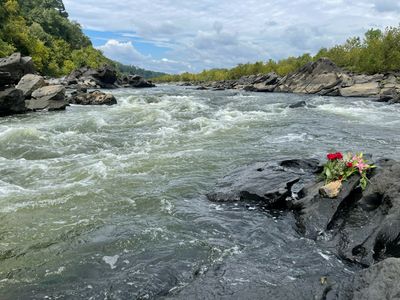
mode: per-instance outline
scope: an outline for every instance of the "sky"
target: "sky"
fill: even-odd
[[[396,0],[254,0],[133,0],[118,1],[97,0],[63,0],[71,19],[80,23],[84,31],[91,39],[95,47],[103,51],[106,56],[122,63],[141,67],[147,69],[169,73],[199,72],[205,69],[232,67],[240,63],[260,61],[275,60],[307,53],[315,54],[321,47],[328,47],[345,42],[348,37],[361,36],[370,28],[379,28],[383,29],[387,26],[398,26],[400,21],[400,2]]]

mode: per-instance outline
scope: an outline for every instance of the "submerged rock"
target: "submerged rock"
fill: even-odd
[[[0,116],[4,116],[8,115],[21,113],[25,112],[25,100],[22,91],[18,89],[13,88],[9,88],[3,91],[0,91]]]

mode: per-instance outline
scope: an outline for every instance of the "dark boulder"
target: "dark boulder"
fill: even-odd
[[[104,93],[99,91],[93,91],[89,93],[83,92],[74,92],[68,100],[70,104],[85,105],[112,105],[117,104],[117,101],[115,97],[111,94]]]
[[[116,88],[117,79],[117,74],[116,70],[109,66],[105,66],[97,69],[93,69],[88,67],[83,67],[79,69],[75,70],[68,76],[67,75],[66,81],[67,85],[74,85],[78,84],[85,87],[90,88]]]
[[[4,90],[5,89],[14,83],[14,81],[12,75],[8,72],[0,72],[0,90]]]
[[[400,103],[400,92],[395,88],[391,88],[382,92],[379,99],[377,100],[380,102],[387,102],[392,104],[396,103]]]
[[[300,101],[298,102],[297,102],[293,104],[289,105],[289,108],[297,108],[306,107],[307,105],[306,101]]]
[[[242,201],[254,203],[268,209],[287,209],[293,211],[297,220],[297,230],[303,235],[335,250],[337,255],[345,260],[364,266],[368,266],[389,257],[400,257],[400,163],[392,160],[380,160],[376,162],[377,168],[369,174],[370,182],[366,190],[362,191],[359,184],[360,176],[356,175],[343,182],[343,186],[337,198],[332,199],[326,198],[320,194],[320,189],[324,184],[318,175],[322,170],[317,161],[311,160],[288,160],[278,163],[257,163],[238,169],[231,174],[223,178],[217,185],[215,191],[207,195],[210,201]]]
[[[21,113],[25,112],[25,100],[22,91],[14,88],[9,88],[3,91],[0,91],[0,116],[4,116],[9,115]]]
[[[335,299],[344,300],[366,300],[389,299],[400,299],[400,286],[399,282],[400,274],[400,259],[396,258],[389,258],[355,274],[348,280],[338,285],[334,288],[326,293],[325,300],[331,300]]]
[[[215,202],[239,201],[252,202],[266,208],[278,209],[287,208],[290,202],[286,201],[297,191],[295,185],[301,185],[313,179],[316,171],[319,170],[318,161],[311,159],[307,160],[286,160],[278,164],[265,162],[261,163],[257,163],[238,169],[229,175],[220,180],[215,190],[207,195],[209,200]]]
[[[21,79],[24,74],[30,74],[35,72],[33,62],[31,57],[22,57],[20,53],[15,53],[10,56],[4,58],[0,58],[0,72],[7,73],[9,74],[9,80],[8,84],[16,84]]]
[[[155,85],[150,81],[145,80],[144,78],[138,75],[129,75],[123,74],[118,80],[118,85],[122,86],[123,87],[142,88],[146,88],[155,87]]]

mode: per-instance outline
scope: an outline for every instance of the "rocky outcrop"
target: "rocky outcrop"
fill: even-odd
[[[98,69],[93,69],[88,67],[84,67],[76,70],[71,73],[66,79],[66,85],[78,85],[84,86],[88,88],[116,88],[117,74],[115,70],[110,67],[106,66]]]
[[[122,87],[125,87],[130,88],[128,87],[137,88],[146,88],[155,87],[155,85],[150,81],[145,80],[144,78],[138,75],[121,75],[121,76],[118,80],[118,85]]]
[[[72,93],[68,100],[70,104],[87,105],[112,105],[117,104],[117,101],[115,97],[111,94],[104,93],[96,90],[89,93],[81,91],[77,91]]]
[[[15,114],[24,113],[26,109],[25,108],[25,100],[22,91],[14,88],[9,88],[2,91],[0,91],[0,116],[3,116]]]
[[[36,90],[32,94],[32,98],[26,101],[26,106],[29,111],[47,110],[49,111],[60,110],[64,110],[68,106],[68,102],[66,100],[65,95],[66,91],[64,86],[60,85],[54,85],[52,86],[46,86]]]
[[[381,262],[355,274],[347,281],[327,292],[326,299],[344,299],[365,300],[388,299],[400,299],[400,286],[399,282],[400,270],[400,259],[396,258],[389,258]]]
[[[0,72],[3,72],[3,78],[7,78],[6,84],[16,84],[21,79],[23,75],[35,73],[33,62],[31,57],[22,57],[20,53],[15,53],[10,56],[4,58],[0,58]]]
[[[388,74],[362,75],[352,74],[336,66],[330,59],[322,58],[314,62],[310,62],[296,71],[284,77],[280,77],[275,73],[261,74],[248,76],[244,76],[237,80],[229,80],[213,82],[196,82],[191,85],[198,85],[203,89],[217,90],[232,89],[236,89],[253,92],[277,92],[307,94],[316,94],[326,96],[365,97],[369,97],[382,102],[396,103],[400,103],[400,75],[392,73]],[[190,85],[186,82],[185,85]]]
[[[342,76],[343,71],[328,59],[320,59],[315,62],[308,63],[297,71],[283,78],[276,89],[277,92],[287,92],[309,94],[315,94],[319,93],[325,95],[332,94],[334,90],[342,81],[341,74]]]
[[[33,92],[38,89],[42,88],[45,84],[44,78],[41,76],[32,74],[28,74],[24,76],[23,76],[16,87],[18,89],[22,90],[23,94],[25,98],[30,98]]]
[[[307,160],[287,160],[276,163],[272,162],[257,163],[238,169],[221,180],[217,185],[215,191],[207,195],[208,199],[216,202],[231,201],[258,206],[268,210],[275,209],[291,211],[295,217],[297,230],[303,237],[313,240],[319,247],[327,249],[347,263],[367,269],[355,274],[350,285],[345,282],[331,282],[326,288],[325,295],[337,295],[325,299],[391,299],[382,295],[399,295],[398,287],[392,279],[400,277],[399,259],[387,261],[390,257],[400,258],[400,163],[389,159],[376,160],[376,167],[369,175],[370,182],[366,190],[360,189],[360,176],[353,176],[344,182],[336,198],[332,199],[319,191],[324,184],[320,179],[321,165],[315,160]],[[374,276],[380,283],[379,287],[372,284]],[[396,267],[389,267],[392,261],[396,261]]]
[[[120,87],[145,88],[150,87],[154,87],[154,84],[137,75],[122,75],[118,77],[117,72],[112,68],[108,66],[103,67],[98,69],[94,69],[86,67],[81,68],[72,72],[65,80],[64,84],[73,88],[80,86],[88,88],[101,88],[112,89]]]

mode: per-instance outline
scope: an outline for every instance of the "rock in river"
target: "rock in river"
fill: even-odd
[[[25,102],[24,98],[23,93],[22,91],[14,88],[9,88],[3,91],[0,91],[0,116],[2,116],[14,114],[21,113],[25,112]]]
[[[321,248],[331,252],[346,262],[366,269],[355,274],[350,281],[331,282],[330,278],[324,278],[323,283],[330,282],[326,287],[323,299],[396,299],[400,294],[398,282],[400,273],[400,163],[389,159],[382,159],[375,162],[376,167],[369,175],[369,184],[364,192],[360,186],[360,175],[355,175],[344,181],[337,197],[332,199],[320,194],[319,190],[324,184],[318,175],[321,170],[317,160],[287,160],[276,163],[257,163],[238,169],[221,180],[217,185],[216,190],[208,195],[210,201],[239,201],[258,205],[265,209],[275,209],[292,211],[296,221],[297,231],[304,237],[313,241]],[[314,294],[319,294],[321,290],[317,289]]]
[[[35,90],[37,90],[45,85],[45,82],[43,77],[38,75],[30,74],[26,74],[28,75],[23,76],[16,87],[18,89],[22,90],[25,98],[29,98]]]
[[[99,91],[93,91],[89,93],[81,92],[74,92],[69,99],[69,103],[73,104],[84,105],[112,105],[117,104],[117,101],[115,97],[111,94],[104,93]]]
[[[64,86],[60,85],[54,85],[52,86],[46,86],[36,90],[32,94],[32,99],[26,101],[26,106],[28,110],[32,111],[43,110],[47,110],[51,111],[56,110],[63,110],[69,105],[65,99],[65,90]]]

